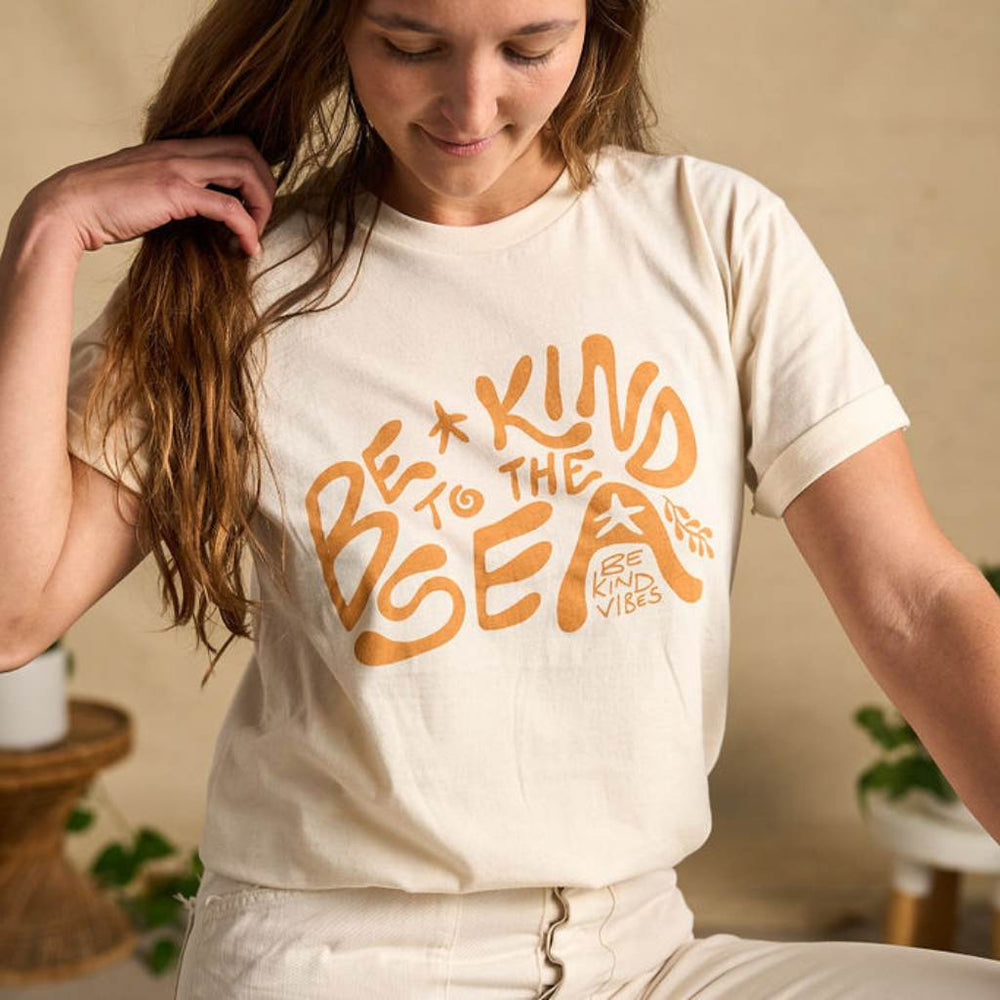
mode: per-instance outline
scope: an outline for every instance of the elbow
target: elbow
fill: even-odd
[[[4,621],[0,626],[0,673],[15,670],[28,664],[42,652],[31,638],[31,633],[23,619],[13,621]]]
[[[5,654],[0,657],[0,673],[12,672],[28,664],[35,658],[35,654],[9,656]]]

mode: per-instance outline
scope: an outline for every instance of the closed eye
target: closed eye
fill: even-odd
[[[388,52],[394,57],[407,62],[423,61],[433,56],[437,50],[432,49],[419,52],[409,52],[398,48],[387,40],[383,39]],[[538,56],[525,56],[513,50],[507,49],[506,54],[511,61],[517,64],[538,66],[550,59],[553,50]]]

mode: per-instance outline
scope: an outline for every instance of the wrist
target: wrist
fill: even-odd
[[[48,259],[54,258],[64,260],[68,266],[79,265],[85,250],[72,224],[58,213],[44,198],[36,196],[35,188],[22,202],[11,218],[3,251],[4,257],[13,254],[16,258],[43,255]]]

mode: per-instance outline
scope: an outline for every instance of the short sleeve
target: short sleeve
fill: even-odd
[[[856,330],[835,280],[782,198],[765,188],[760,202],[747,217],[745,234],[734,248],[732,342],[744,418],[745,480],[753,495],[752,513],[777,519],[800,492],[832,467],[894,430],[910,426],[909,418]]]
[[[128,432],[130,441],[126,442],[117,434],[106,443],[110,464],[103,453],[106,422],[99,408],[91,422],[89,440],[84,437],[83,416],[86,403],[105,351],[105,336],[111,305],[124,286],[120,282],[96,319],[74,338],[70,351],[67,410],[67,443],[69,452],[114,480],[122,482],[127,488],[141,495],[141,484],[126,465],[126,458],[130,447],[134,447],[142,438],[146,425],[136,417],[131,418]],[[134,459],[142,475],[146,475],[147,459],[141,448]]]

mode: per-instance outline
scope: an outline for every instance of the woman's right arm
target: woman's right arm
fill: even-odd
[[[10,669],[27,650],[27,635],[43,589],[59,558],[68,529],[73,502],[73,477],[67,445],[66,412],[74,285],[81,255],[59,217],[36,210],[29,196],[13,216],[0,260],[0,554],[0,669]],[[122,533],[109,540],[122,544]]]
[[[0,260],[0,671],[19,668],[41,652],[142,560],[134,527],[139,498],[123,487],[125,520],[118,512],[115,481],[68,453],[67,412],[74,283],[82,254],[112,242],[123,242],[170,220],[201,215],[227,223],[248,253],[253,249],[270,213],[276,186],[266,163],[247,138],[222,136],[144,144],[61,171],[32,190],[12,217]],[[210,183],[241,190],[246,207],[234,196],[206,189]]]

